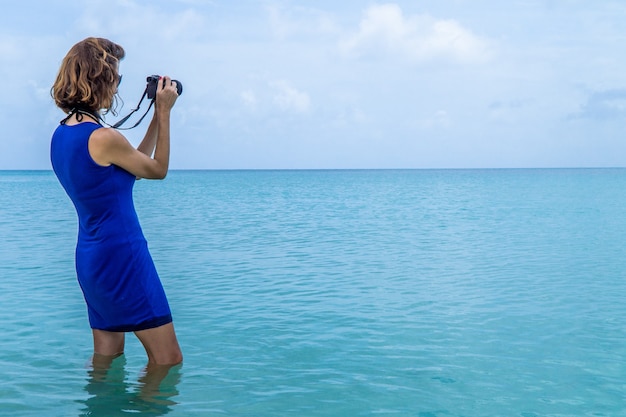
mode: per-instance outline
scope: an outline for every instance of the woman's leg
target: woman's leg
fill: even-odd
[[[165,325],[150,329],[134,332],[143,345],[148,356],[149,364],[160,365],[175,365],[181,363],[183,358],[175,333],[173,323],[170,323]]]
[[[115,357],[124,353],[125,339],[125,334],[118,332],[110,332],[102,330],[92,329],[94,344],[94,354],[106,357]]]

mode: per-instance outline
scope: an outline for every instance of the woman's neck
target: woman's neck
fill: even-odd
[[[84,122],[91,122],[101,124],[99,113],[90,111],[77,108],[70,110],[70,111],[65,119],[61,121],[61,124],[72,125],[78,124]]]

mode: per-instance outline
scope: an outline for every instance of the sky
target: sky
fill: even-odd
[[[400,0],[396,1],[194,0],[95,0],[82,2],[59,0],[24,0],[4,3],[0,19],[0,126],[0,169],[49,169],[49,138],[63,116],[50,97],[50,89],[64,55],[76,43],[89,36],[105,37],[124,46],[127,54],[119,69],[124,78],[119,90],[124,103],[117,117],[110,114],[105,119],[112,124],[135,107],[143,92],[147,74],[168,75],[183,82],[184,90],[172,112],[171,169],[310,169],[626,167],[626,2],[619,0]],[[137,146],[147,126],[146,120],[138,128],[122,132]]]

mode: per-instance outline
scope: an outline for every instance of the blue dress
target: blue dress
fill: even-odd
[[[88,144],[90,135],[102,126],[94,123],[87,122],[71,126],[61,124],[54,132],[51,143],[51,161],[55,174],[75,206],[78,215],[79,227],[75,258],[77,277],[87,303],[90,326],[94,329],[119,332],[139,331],[164,325],[172,321],[171,313],[166,296],[147,246],[133,203],[132,190],[136,177],[116,165],[106,166],[98,165],[89,155]]]

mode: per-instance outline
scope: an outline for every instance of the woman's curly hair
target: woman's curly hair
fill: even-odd
[[[115,114],[114,107],[120,77],[118,73],[119,61],[123,59],[125,55],[124,49],[120,45],[103,38],[89,37],[73,46],[63,60],[55,82],[51,89],[51,94],[57,106],[67,113],[73,109],[77,108],[94,112],[98,112],[103,109],[107,112],[111,111]]]

